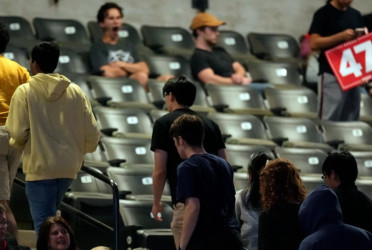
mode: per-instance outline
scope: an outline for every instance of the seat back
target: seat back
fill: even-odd
[[[275,157],[272,151],[268,148],[264,146],[256,145],[242,145],[226,144],[226,151],[227,161],[229,162],[231,166],[236,167],[242,167],[244,172],[247,172],[247,167],[251,164],[252,156],[257,153],[262,152],[263,152],[275,158]]]
[[[119,31],[119,38],[124,39],[128,41],[133,44],[138,45],[142,43],[138,32],[135,27],[130,24],[126,23],[123,23]],[[101,41],[101,40],[103,36],[103,31],[102,29],[96,21],[89,21],[87,25],[89,33],[90,33],[91,40],[92,42],[96,42]]]
[[[328,155],[327,153],[319,149],[295,148],[276,147],[275,152],[279,158],[285,158],[291,161],[296,167],[300,172],[300,174],[317,174],[322,175],[322,166],[325,160]]]
[[[372,145],[372,130],[370,126],[366,123],[361,121],[347,122],[339,122],[322,120],[321,123],[323,127],[325,137],[327,141],[342,140],[348,144],[367,144]]]
[[[284,108],[288,114],[295,113],[300,116],[304,113],[312,113],[317,114],[317,96],[312,90],[305,88],[282,89],[272,88],[267,88],[263,91],[265,91],[265,95],[268,102],[269,108],[272,109]]]
[[[116,182],[120,191],[130,191],[132,195],[153,195],[152,183],[153,185],[152,179],[152,175],[154,168],[153,164],[126,164],[121,167],[111,167],[107,169],[108,176]],[[162,195],[169,195],[170,193],[167,185],[165,185],[165,189]]]
[[[92,88],[92,93],[95,98],[106,97],[111,97],[113,102],[135,102],[148,103],[149,101],[146,93],[140,83],[133,79],[127,78],[111,78],[96,76],[91,76],[88,81]]]
[[[354,156],[357,163],[358,169],[358,177],[372,177],[372,152],[361,152],[351,151],[352,155]]]
[[[171,74],[175,76],[178,76],[183,74],[189,77],[191,76],[191,71],[189,62],[183,57],[181,56],[156,55],[155,55],[146,55],[144,58],[148,66],[150,71],[150,75],[152,75],[156,76],[161,75]]]
[[[96,193],[100,193],[111,194],[112,192],[111,187],[107,184],[93,176],[82,171],[79,171],[76,179],[74,179],[69,188],[69,191],[74,192],[81,192]]]
[[[169,226],[172,220],[173,213],[173,209],[166,203],[162,203],[162,217],[163,221],[161,223],[151,218],[150,213],[152,208],[153,200],[120,200],[120,213],[124,222],[124,225],[127,226],[134,225],[143,227],[144,229],[167,228],[169,229]]]
[[[123,133],[142,133],[151,135],[152,131],[152,123],[149,116],[142,110],[137,109],[121,108],[115,108],[99,106],[95,106],[93,110],[95,115],[97,119],[97,123],[100,129],[109,129],[107,128],[117,129],[118,132]]]
[[[101,140],[105,150],[106,155],[108,160],[115,160],[119,159],[122,160],[126,160],[126,163],[151,164],[155,163],[154,162],[154,156],[150,148],[151,143],[150,139],[142,139],[138,138],[134,139],[119,138],[109,137],[103,137]]]
[[[89,64],[87,59],[87,55],[79,53],[76,52],[69,49],[60,48],[60,54],[57,66],[55,70],[55,72],[68,72],[86,74],[90,72]]]
[[[21,48],[10,45],[9,45],[3,53],[3,56],[7,58],[16,62],[22,66],[28,69],[30,68],[30,64],[28,54],[26,50]]]
[[[264,117],[264,121],[268,130],[268,133],[271,139],[280,138],[288,138],[289,141],[298,142],[310,142],[323,143],[325,142],[323,134],[319,130],[315,122],[309,119],[305,118],[281,117]]]
[[[276,84],[287,84],[300,85],[302,82],[298,68],[297,64],[289,62],[269,62],[265,61],[250,60],[248,63],[248,68],[253,81],[256,82],[266,82]]]
[[[172,48],[187,49],[192,50],[194,47],[194,43],[191,35],[186,29],[179,27],[164,27],[156,26],[144,25],[141,27],[141,31],[143,38],[144,44],[153,50],[162,53],[164,48]]]
[[[33,45],[36,41],[36,39],[34,35],[30,24],[29,21],[22,17],[18,16],[0,16],[0,23],[2,23],[8,28],[10,39],[9,44],[15,45],[15,46],[24,48],[28,48]]]
[[[209,113],[207,118],[209,118],[218,124],[222,134],[225,136],[236,138],[249,138],[268,139],[265,128],[263,124],[259,118],[253,115],[246,114],[242,114],[220,113],[216,112],[214,113]]]
[[[360,119],[363,120],[363,118],[370,118],[367,120],[371,120],[372,118],[372,98],[367,94],[361,94],[361,98],[360,113]]]
[[[248,85],[240,85],[242,86],[234,85],[222,85],[206,84],[205,86],[213,106],[219,105],[217,106],[225,105],[232,109],[238,109],[253,108],[265,110],[266,108],[263,98],[255,89]]]
[[[69,72],[60,71],[60,73],[70,79],[71,81],[79,86],[87,97],[91,100],[93,99],[92,93],[90,87],[88,83],[89,74],[84,74]]]
[[[292,36],[285,34],[277,34],[255,33],[253,32],[248,34],[247,38],[250,45],[251,51],[255,56],[261,59],[265,59],[286,58],[298,58],[299,50],[299,46],[296,40]]]
[[[33,21],[37,37],[41,40],[50,41],[73,42],[85,43],[89,44],[90,41],[84,26],[80,22],[76,20],[70,19],[62,19],[40,18],[34,18]]]
[[[249,53],[249,49],[243,35],[235,31],[231,30],[220,30],[218,39],[217,46],[223,47],[229,54],[245,54]]]

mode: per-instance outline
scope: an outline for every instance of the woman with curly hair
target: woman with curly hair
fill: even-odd
[[[76,245],[71,227],[68,224],[62,217],[58,216],[54,216],[52,217],[48,217],[42,224],[39,232],[39,236],[37,242],[37,250],[76,250]]]
[[[302,239],[301,229],[298,215],[299,207],[304,200],[306,195],[306,190],[297,170],[293,163],[285,159],[277,159],[269,162],[261,172],[260,177],[260,191],[261,195],[263,212],[260,214],[259,221],[258,246],[258,250],[268,250],[273,249],[278,250],[282,249],[289,250],[297,250]]]

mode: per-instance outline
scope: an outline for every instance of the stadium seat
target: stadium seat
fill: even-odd
[[[265,82],[275,84],[279,87],[281,85],[301,85],[302,83],[301,74],[300,76],[298,65],[294,63],[288,62],[278,62],[258,61],[253,60],[248,62],[248,66],[249,72],[254,83],[255,82]]]
[[[251,162],[252,158],[253,155],[260,152],[263,152],[275,158],[275,157],[272,150],[268,147],[257,145],[236,145],[227,143],[226,146],[226,152],[227,160],[234,170],[238,170],[240,172],[247,172],[247,169]]]
[[[78,20],[70,19],[39,18],[34,18],[33,23],[38,39],[45,41],[53,41],[57,43],[62,46],[72,49],[76,51],[89,51],[90,47],[90,40],[84,26]]]
[[[290,160],[296,167],[300,172],[301,175],[308,174],[313,174],[322,175],[322,166],[324,161],[328,155],[325,151],[319,149],[297,148],[292,148],[278,147],[274,150],[278,158],[284,158]]]
[[[237,191],[246,188],[249,184],[249,178],[247,173],[241,172],[237,172],[239,173],[234,173],[234,177],[233,178],[235,189]]]
[[[32,47],[37,41],[36,37],[34,35],[30,24],[29,21],[22,17],[18,16],[0,16],[0,23],[3,23],[8,29],[10,38],[9,45],[13,45],[13,46],[25,49],[28,49]]]
[[[84,74],[69,72],[60,71],[59,73],[65,76],[71,80],[71,81],[79,86],[91,102],[92,107],[98,104],[93,100],[93,96],[89,85],[88,82],[89,75],[88,74]]]
[[[326,141],[331,142],[337,145],[339,150],[360,151],[372,151],[372,128],[366,123],[361,121],[357,121],[339,122],[322,120],[321,123],[325,137]]]
[[[260,119],[255,116],[247,114],[242,114],[220,113],[209,113],[207,118],[209,118],[218,124],[222,134],[226,140],[228,137],[228,142],[232,144],[241,144],[256,145],[260,145],[273,148],[277,145],[274,142],[270,140],[266,132],[264,125]]]
[[[264,89],[265,94],[268,105],[271,111],[277,115],[289,116],[298,117],[305,117],[313,119],[317,119],[317,105],[318,103],[317,96],[312,90],[305,88],[292,88],[285,89],[269,88]]]
[[[372,176],[372,152],[368,151],[362,152],[364,151],[351,151],[352,155],[355,157],[358,167],[358,178],[368,177],[371,178]]]
[[[173,214],[173,210],[167,203],[163,203],[162,212],[162,217],[163,221],[159,222],[151,218],[150,214],[152,207],[153,201],[133,200],[120,200],[120,212],[124,222],[124,226],[132,226],[130,225],[140,226],[145,229],[158,229],[162,228],[165,229],[169,229]]]
[[[16,62],[22,66],[28,69],[30,68],[30,61],[28,56],[28,52],[24,49],[10,45],[9,44],[3,53],[3,56],[7,58]]]
[[[322,133],[318,128],[317,124],[313,120],[306,118],[284,117],[264,117],[264,121],[268,130],[269,138],[277,143],[282,146],[287,147],[321,149],[326,152],[330,152],[335,149],[326,143],[325,137]]]
[[[70,72],[75,73],[86,74],[90,72],[90,70],[87,54],[81,53],[77,53],[77,52],[70,49],[62,48],[60,48],[60,54],[58,62],[57,67],[54,72]]]
[[[296,40],[292,36],[285,34],[278,34],[258,33],[252,32],[247,35],[248,43],[249,41],[251,51],[253,55],[260,59],[266,60],[281,61],[289,61],[296,62],[299,54],[299,46]]]
[[[269,111],[265,105],[263,97],[252,87],[248,85],[224,85],[206,84],[205,87],[210,98],[212,105],[217,111],[239,113],[244,113],[258,115],[272,115],[271,111]]]
[[[143,38],[144,44],[158,54],[179,55],[183,55],[186,59],[190,59],[193,52],[194,47],[194,43],[191,34],[185,29],[181,27],[166,27],[156,26],[144,25],[140,27]]]
[[[191,71],[189,62],[183,57],[181,56],[158,55],[153,54],[154,55],[148,55],[144,57],[144,59],[148,66],[150,71],[150,77],[156,78],[157,77],[161,75],[165,75],[170,74],[176,76],[185,75],[189,77],[191,76]]]
[[[93,110],[97,120],[98,126],[103,134],[110,136],[128,138],[151,138],[152,130],[152,123],[149,116],[142,110],[131,108],[115,108],[99,106],[95,106]]]
[[[174,240],[173,235],[170,229],[169,229],[173,214],[173,210],[170,205],[166,203],[162,203],[162,217],[163,221],[159,222],[151,218],[150,213],[152,208],[153,200],[120,200],[120,212],[125,225],[126,226],[138,226],[142,229],[137,230],[138,241],[137,246],[147,249],[160,250],[166,249],[173,250],[175,249],[174,244]]]
[[[106,105],[116,107],[121,107],[138,108],[144,110],[148,112],[152,109],[156,108],[153,104],[149,103],[148,97],[145,91],[141,85],[136,80],[128,78],[111,78],[96,76],[90,76],[88,81],[92,89],[93,96],[103,105]]]
[[[247,68],[247,64],[248,60],[254,60],[255,58],[250,52],[250,51],[246,42],[244,38],[241,34],[236,31],[230,30],[220,30],[218,39],[217,46],[223,47],[229,54],[232,58],[239,62],[245,67]]]
[[[360,120],[372,125],[372,99],[368,94],[362,93],[361,96],[360,115]]]
[[[151,164],[155,163],[154,162],[154,156],[152,151],[150,151],[150,143],[151,143],[150,139],[134,138],[126,139],[128,138],[124,138],[106,137],[106,136],[101,139],[104,149],[106,155],[109,162],[118,161],[119,163],[125,160],[125,163]]]
[[[148,195],[152,197],[153,192],[152,185],[152,175],[154,168],[153,164],[124,164],[120,167],[108,167],[107,172],[108,176],[116,182],[120,191],[125,191],[130,192],[130,195]],[[170,192],[167,184],[165,188],[163,192],[163,196],[169,196]]]

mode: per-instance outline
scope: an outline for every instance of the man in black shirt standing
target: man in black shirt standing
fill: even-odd
[[[226,154],[225,147],[219,127],[213,122],[205,117],[198,114],[189,108],[194,102],[196,94],[196,87],[185,75],[178,78],[173,78],[167,81],[163,88],[165,103],[169,113],[156,120],[154,125],[151,146],[151,150],[154,151],[154,158],[155,166],[153,174],[153,187],[154,201],[152,209],[152,214],[156,220],[161,221],[160,212],[161,214],[161,198],[166,181],[169,183],[174,211],[173,218],[171,226],[175,240],[176,247],[179,247],[182,227],[184,204],[176,202],[177,172],[177,167],[182,161],[179,155],[172,139],[169,134],[169,132],[172,122],[178,117],[184,114],[189,114],[198,115],[203,121],[205,125],[205,131],[204,146],[207,152],[226,158]]]
[[[318,111],[320,119],[338,121],[351,121],[359,119],[360,103],[360,91],[359,87],[355,87],[346,91],[342,90],[325,56],[325,51],[338,45],[356,38],[356,34],[355,29],[363,27],[362,17],[360,12],[350,7],[352,0],[331,0],[324,6],[315,12],[310,29],[311,39],[311,46],[313,50],[320,50],[319,65],[319,79],[318,88],[319,98]]]

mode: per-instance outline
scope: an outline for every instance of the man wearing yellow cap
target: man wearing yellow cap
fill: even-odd
[[[195,37],[196,47],[190,61],[193,77],[203,83],[220,84],[232,84],[239,85],[251,83],[251,80],[247,75],[245,68],[238,62],[232,59],[228,53],[222,48],[216,46],[219,34],[218,28],[226,22],[219,20],[209,13],[201,12],[194,17],[189,28],[193,31],[193,36]]]

